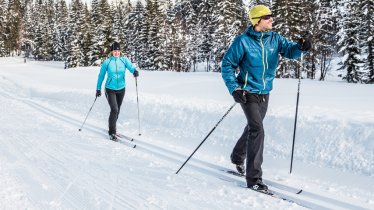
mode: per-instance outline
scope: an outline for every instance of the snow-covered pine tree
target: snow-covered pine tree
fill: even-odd
[[[113,40],[117,41],[117,42],[121,43],[120,37],[121,29],[122,29],[121,24],[122,24],[121,21],[123,21],[123,17],[124,13],[121,12],[121,10],[124,6],[124,4],[123,0],[119,0],[121,1],[111,1],[110,3],[111,11],[111,15],[113,23],[112,28],[112,34]]]
[[[101,25],[101,28],[99,28],[99,32],[103,35],[103,42],[101,48],[103,53],[101,55],[99,59],[103,61],[109,55],[110,51],[110,47],[114,40],[113,41],[112,34],[112,23],[113,25],[111,14],[112,14],[110,6],[108,2],[108,0],[100,0],[99,3],[99,8],[100,14],[99,12],[102,21],[100,25]]]
[[[173,22],[175,19],[175,13],[173,9],[174,6],[171,0],[169,0],[167,3],[166,15],[164,28],[165,34],[164,32],[165,38],[165,45],[164,62],[166,66],[165,67],[166,70],[172,70],[173,68],[173,60],[174,56],[173,51],[175,44],[174,40],[176,39],[176,35],[175,28]]]
[[[213,11],[215,24],[217,27],[215,31],[215,41],[214,45],[215,51],[215,66],[214,71],[220,71],[220,63],[224,55],[224,54],[234,38],[239,34],[244,32],[244,29],[246,25],[244,11],[245,13],[243,2],[242,0],[217,0]]]
[[[21,30],[22,20],[21,8],[21,4],[19,0],[9,0],[8,3],[7,13],[5,29],[5,34],[7,34],[5,40],[5,47],[6,51],[12,55],[17,55],[20,53],[21,33],[20,35]]]
[[[190,66],[189,71],[196,71],[196,64],[198,61],[198,48],[200,44],[201,46],[202,40],[199,35],[198,16],[198,11],[197,11],[199,4],[199,0],[192,0],[190,1],[186,1],[184,5],[184,13],[187,15],[183,18],[185,18],[186,24],[186,35],[185,37],[187,41],[187,45],[185,51],[185,52],[188,56],[188,60],[189,66]]]
[[[126,26],[122,31],[126,31],[127,37],[123,37],[125,41],[125,43],[129,43],[131,49],[128,53],[128,55],[130,55],[132,61],[139,64],[140,67],[142,63],[143,62],[145,57],[144,52],[145,41],[142,39],[147,37],[145,36],[147,35],[142,34],[142,30],[144,19],[144,7],[141,1],[137,1],[137,2],[134,9],[129,14],[126,19],[125,25],[130,24],[132,25],[131,30],[129,30]]]
[[[55,53],[56,55],[55,49],[57,44],[57,40],[54,36],[55,26],[56,20],[55,5],[54,0],[47,0],[45,3],[45,7],[46,13],[47,23],[45,28],[47,36],[45,38],[44,47],[46,50],[45,56],[45,60],[55,60]]]
[[[162,27],[164,20],[164,15],[161,10],[161,6],[158,0],[153,0],[149,6],[148,4],[152,1],[147,1],[146,13],[147,17],[146,22],[147,20],[149,24],[148,39],[148,54],[147,52],[148,60],[148,64],[151,68],[149,69],[156,70],[164,70],[163,56],[163,52],[162,45],[164,36],[163,34]]]
[[[213,0],[202,0],[199,6],[199,21],[198,25],[200,26],[199,29],[200,29],[199,34],[200,35],[202,40],[198,48],[199,50],[199,60],[200,60],[206,63],[205,68],[206,71],[211,71],[211,67],[210,63],[213,55],[212,50],[213,52],[213,48],[214,38],[213,39],[215,27],[213,19],[213,9],[215,1]]]
[[[274,24],[273,25],[273,30],[279,33],[286,38],[292,41],[296,41],[308,32],[313,36],[314,32],[309,29],[315,17],[313,16],[315,11],[311,9],[314,3],[307,0],[285,0],[281,1],[275,1],[272,7]],[[298,78],[300,70],[299,62],[295,60],[290,60],[285,58],[281,58],[278,66],[277,73],[276,77],[287,78],[294,77]]]
[[[84,3],[84,11],[82,19],[83,19],[83,24],[81,25],[82,35],[81,33],[82,41],[81,39],[82,56],[80,61],[81,65],[85,66],[89,66],[91,60],[89,54],[90,56],[90,52],[92,44],[92,40],[91,27],[90,23],[91,13],[88,7],[87,3]]]
[[[6,33],[5,35],[6,17],[6,11],[7,5],[5,0],[0,0],[0,57],[2,57],[6,55],[7,54],[5,48],[5,41]]]
[[[67,45],[68,15],[68,11],[67,7],[66,2],[65,0],[58,0],[55,5],[56,16],[56,20],[54,33],[55,43],[55,49],[54,47],[55,53],[55,59],[59,61],[63,61],[66,59],[67,55]]]
[[[337,15],[338,15],[336,4],[330,0],[321,0],[318,2],[318,11],[316,17],[316,22],[314,32],[314,37],[313,41],[314,49],[316,54],[319,59],[320,72],[320,76],[319,80],[324,80],[329,67],[330,62],[335,51],[336,35],[337,31],[336,20],[338,19]]]
[[[33,54],[35,60],[45,60],[47,55],[47,51],[45,48],[45,43],[47,36],[48,38],[47,29],[47,21],[45,5],[43,1],[44,0],[37,0],[35,3],[35,7],[33,16],[32,17],[32,22],[34,25],[33,31],[34,33],[33,37],[34,39],[34,46],[32,54]]]
[[[282,17],[278,20],[273,20],[282,22],[286,18],[288,24],[286,29],[288,32],[286,36],[287,39],[296,41],[304,35],[308,27],[310,27],[313,11],[309,11],[310,3],[308,0],[292,0],[287,3],[288,16]],[[299,61],[294,60],[290,60],[283,57],[281,62],[284,66],[285,64],[286,72],[291,73],[285,77],[290,77],[297,78],[303,75],[298,75],[305,69],[300,69]],[[313,35],[313,31],[309,30],[307,32]],[[306,58],[303,60],[305,61],[308,59]]]
[[[355,0],[342,0],[338,2],[342,8],[340,8],[340,11],[343,11],[342,18],[340,22],[339,40],[338,43],[340,48],[340,52],[343,53],[342,66],[338,69],[345,71],[346,75],[342,78],[348,81],[346,82],[352,83],[356,83],[360,81],[359,74],[360,67],[362,63],[360,59],[360,49],[358,35],[359,37],[359,29],[361,21],[362,21],[357,14],[358,14],[358,2]]]
[[[22,50],[23,50],[25,54],[23,55],[27,58],[29,58],[32,56],[32,52],[34,48],[35,23],[33,21],[33,17],[35,13],[35,8],[34,4],[30,3],[28,4],[27,4],[24,10],[23,20],[22,41]]]
[[[99,60],[99,57],[101,53],[100,44],[100,37],[97,31],[100,19],[99,14],[99,5],[98,0],[92,0],[91,3],[91,17],[90,21],[92,38],[92,43],[90,51],[88,55],[90,59],[90,65],[99,65],[101,64],[101,60]]]
[[[142,15],[143,17],[143,21],[142,19],[140,27],[139,39],[141,46],[143,47],[139,48],[139,63],[138,63],[140,68],[147,69],[149,70],[150,66],[151,65],[148,57],[149,45],[149,38],[148,36],[150,28],[150,15],[148,12],[152,6],[152,1],[150,0],[146,0],[146,3],[143,9]]]
[[[288,4],[289,0],[284,0],[282,1],[278,1],[274,2],[272,10],[274,23],[273,24],[273,30],[277,32],[283,36],[287,38],[291,38],[291,32],[289,29],[290,21],[288,17],[292,16],[291,15],[289,11],[289,7]],[[288,68],[286,60],[280,58],[279,63],[277,69],[276,77],[281,78],[287,78],[292,76],[292,69]]]
[[[361,20],[364,24],[360,24],[362,28],[360,30],[361,36],[360,40],[364,49],[363,52],[363,58],[365,63],[364,68],[364,75],[362,75],[362,78],[363,82],[368,83],[374,83],[374,14],[373,16],[374,10],[374,1],[372,0],[365,0],[360,2],[360,7],[359,11],[363,12]]]
[[[113,41],[111,36],[111,32],[112,24],[110,6],[107,0],[92,0],[91,6],[92,10],[91,26],[92,42],[91,50],[89,55],[91,59],[90,65],[100,65],[103,60],[107,57],[110,51],[110,46]]]
[[[293,41],[298,41],[299,38],[306,36],[313,42],[313,46],[315,46],[318,41],[319,37],[318,32],[319,34],[321,22],[323,18],[321,17],[320,4],[320,0],[315,0],[311,1],[305,0],[300,0],[300,2],[303,7],[299,8],[301,11],[305,11],[304,14],[299,17],[300,18],[297,24],[301,25],[299,26],[299,32],[296,32],[296,35]],[[306,54],[304,61],[301,65],[303,65],[303,69],[298,68],[306,73],[306,77],[310,79],[315,79],[317,68],[317,54],[315,51],[314,47]],[[295,64],[299,67],[301,64]]]
[[[82,57],[83,55],[81,47],[81,36],[82,32],[81,30],[81,26],[83,23],[83,12],[83,8],[81,0],[73,0],[71,6],[69,17],[69,21],[68,26],[69,24],[68,35],[68,50],[67,57],[65,65],[65,68],[72,68],[77,67],[81,65]]]
[[[135,46],[136,48],[134,41],[138,35],[134,33],[135,27],[137,22],[135,21],[129,21],[130,16],[132,13],[133,8],[130,0],[127,0],[127,2],[120,1],[119,5],[118,3],[117,9],[118,13],[122,13],[117,18],[119,22],[117,24],[114,19],[114,25],[117,25],[118,29],[118,33],[117,38],[120,43],[122,43],[123,47],[122,48],[122,52],[129,58],[133,61],[135,56]]]
[[[186,31],[185,10],[184,1],[176,1],[172,12],[171,12],[175,19],[172,19],[172,24],[171,31],[168,32],[171,36],[171,41],[170,45],[172,45],[167,49],[171,49],[172,57],[171,55],[172,70],[179,72],[188,71],[188,57],[186,49],[187,42],[186,38],[187,34]]]

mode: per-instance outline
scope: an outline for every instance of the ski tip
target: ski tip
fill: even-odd
[[[136,145],[134,145],[133,148],[136,148]]]
[[[303,192],[303,189],[301,189],[295,194],[299,194]]]
[[[81,129],[78,130],[81,131]]]

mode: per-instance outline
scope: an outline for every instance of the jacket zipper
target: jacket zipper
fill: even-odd
[[[247,86],[248,78],[248,72],[247,70],[245,77],[245,83],[243,87],[244,90],[246,86]]]
[[[263,86],[264,86],[263,90],[265,90],[266,86],[265,79],[264,77],[266,69],[265,58],[265,48],[262,40],[263,36],[264,33],[262,32],[261,36],[260,41],[262,48],[262,61],[264,68],[263,75],[262,73]],[[267,57],[266,59],[266,64],[267,62]],[[261,94],[261,90],[259,93]]]
[[[117,84],[117,90],[119,88],[118,84],[119,86],[118,77],[118,65],[116,60],[115,64],[116,62],[116,70]]]

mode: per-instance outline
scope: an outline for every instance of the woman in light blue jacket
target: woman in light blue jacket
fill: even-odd
[[[98,77],[96,92],[96,97],[101,97],[101,91],[102,83],[104,79],[105,75],[107,75],[105,86],[105,94],[111,109],[108,122],[109,126],[109,132],[108,130],[110,140],[118,141],[116,134],[116,123],[119,115],[120,109],[125,93],[126,82],[125,77],[125,73],[127,68],[135,77],[139,77],[139,73],[136,68],[131,62],[128,58],[121,56],[121,52],[119,43],[115,42],[111,46],[111,56],[103,62]]]

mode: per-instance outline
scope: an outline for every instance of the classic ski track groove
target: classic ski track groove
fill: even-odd
[[[300,195],[292,195],[299,191],[299,189],[281,184],[271,180],[263,179],[270,186],[277,188],[279,190],[271,189],[278,195],[288,199],[301,206],[313,209],[349,208],[360,209],[365,209],[365,208],[331,198],[318,195],[304,190]],[[128,141],[132,139],[137,146],[136,149],[154,153],[154,154],[172,162],[177,162],[181,164],[187,156],[159,147],[159,146],[150,144],[136,138],[126,137]],[[244,181],[233,178],[228,174],[223,174],[222,170],[233,170],[197,159],[191,159],[189,163],[186,166],[194,169],[202,173],[215,176],[216,178],[224,177],[234,182],[236,181],[242,185],[245,185]],[[52,116],[60,120],[77,126],[77,128],[81,126],[81,120],[75,119],[69,116],[67,116],[57,111],[51,109],[41,104],[30,99],[21,98],[9,93],[4,93],[3,91],[2,95],[21,101],[38,110],[50,116]],[[102,135],[106,135],[105,129],[92,125],[86,122],[84,129]],[[302,198],[323,201],[327,207],[316,204],[311,201],[304,200]],[[120,143],[131,147],[133,146],[132,142],[123,141],[113,143]],[[295,192],[288,192],[291,190]]]
[[[66,186],[63,186],[59,183],[50,178],[51,177],[47,175],[44,170],[39,167],[38,167],[36,171],[35,168],[29,169],[30,165],[32,165],[32,161],[25,153],[22,149],[16,148],[16,147],[12,141],[9,141],[9,144],[12,144],[12,146],[8,148],[12,148],[12,154],[13,152],[17,154],[18,154],[17,157],[21,157],[21,160],[17,160],[19,161],[27,164],[22,164],[27,168],[27,172],[33,174],[29,177],[37,177],[33,179],[35,180],[39,180],[41,179],[48,184],[53,183],[52,186],[53,186],[58,189],[56,190],[62,193],[66,188]],[[64,200],[69,203],[72,207],[76,208],[80,207],[75,204],[80,202],[79,201],[75,203],[75,202],[71,201],[76,197],[74,195],[73,198],[68,198],[64,197]],[[34,204],[39,203],[32,198],[33,197],[28,197]],[[25,138],[18,138],[18,140],[25,142]],[[22,179],[19,176],[18,179]]]
[[[63,200],[69,203],[69,206],[75,209],[86,209],[85,203],[80,200],[81,195],[70,194],[65,194],[74,184],[78,180],[88,186],[100,179],[103,184],[105,182],[104,188],[90,187],[95,189],[96,191],[101,192],[101,196],[109,198],[113,198],[117,205],[127,208],[136,209],[135,201],[129,203],[127,198],[122,198],[124,195],[117,195],[112,192],[112,189],[105,186],[112,186],[116,184],[97,176],[95,178],[92,174],[84,172],[81,168],[72,169],[71,167],[65,167],[61,159],[57,159],[54,154],[58,153],[62,159],[70,159],[72,158],[58,151],[58,147],[54,147],[52,154],[43,150],[43,145],[47,144],[45,141],[41,144],[37,144],[36,146],[30,142],[25,138],[17,138],[22,141],[22,147],[16,149],[14,143],[10,142],[13,154],[18,154],[17,157],[22,157],[22,162],[27,163],[24,165],[33,165],[37,167],[26,171],[33,173],[31,177],[35,177],[39,180],[41,179],[49,185],[54,186],[60,193],[54,200],[50,201],[50,205],[44,204],[44,209],[51,205],[57,206]],[[52,170],[47,170],[39,165],[33,164],[31,158],[37,153],[38,156],[45,156],[45,159],[49,160],[47,166],[52,165],[56,165],[63,170],[67,172],[62,175],[71,174],[75,174],[76,169],[82,172],[85,176],[80,178],[76,177],[68,177],[71,181],[68,182],[66,186],[61,186],[61,183],[56,182],[51,177],[62,176],[59,173]],[[66,116],[58,117],[56,113],[53,116],[52,112],[43,112],[44,107],[34,102],[23,99],[16,98],[8,94],[1,93],[1,95],[5,95],[10,98],[23,101],[26,104],[35,109],[55,118],[72,123],[65,119]],[[27,198],[35,205],[40,203],[32,199],[32,197]],[[116,187],[123,189],[128,187],[117,183]],[[32,148],[34,149],[32,153],[28,152],[28,148]],[[60,141],[58,146],[61,144],[68,144]],[[106,199],[111,201],[112,199]]]

